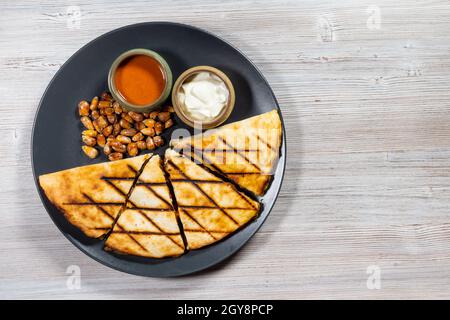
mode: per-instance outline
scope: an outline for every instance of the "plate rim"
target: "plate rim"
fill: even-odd
[[[240,49],[221,37],[209,31],[199,27],[177,22],[163,21],[146,21],[122,26],[102,34],[89,41],[73,53],[58,69],[46,87],[40,99],[34,116],[31,133],[31,144],[30,151],[32,172],[37,193],[38,193],[40,201],[48,215],[61,234],[74,246],[90,258],[97,262],[114,270],[124,273],[142,277],[161,278],[169,278],[180,277],[199,273],[229,259],[246,245],[260,229],[269,216],[279,196],[283,184],[287,160],[286,130],[280,106],[271,86],[263,74],[251,59],[248,58]],[[246,59],[254,70],[268,87],[271,95],[275,102],[275,106],[280,118],[282,129],[282,139],[280,149],[281,157],[277,167],[281,164],[280,182],[276,188],[273,201],[267,207],[267,214],[262,219],[260,224],[250,233],[246,240],[233,249],[228,252],[219,259],[212,261],[203,265],[199,268],[185,272],[180,272],[169,275],[160,276],[143,274],[133,270],[126,270],[106,261],[102,260],[88,251],[82,246],[78,245],[74,238],[64,231],[61,226],[57,223],[52,215],[44,198],[44,194],[41,190],[38,178],[35,171],[34,146],[35,130],[38,116],[43,105],[43,101],[51,87],[66,65],[67,65],[83,50],[87,48],[95,42],[112,34],[129,28],[138,27],[142,25],[154,25],[156,24],[175,26],[191,29],[201,32],[218,39],[228,45]]]

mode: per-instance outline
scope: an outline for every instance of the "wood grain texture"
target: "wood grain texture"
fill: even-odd
[[[68,21],[67,1],[0,1],[0,40],[0,298],[146,298],[159,299],[190,298],[450,298],[450,32],[450,4],[447,0],[424,1],[359,1],[353,0],[337,1],[83,1],[71,2],[81,10],[80,29]],[[32,122],[40,98],[55,72],[81,46],[109,30],[132,23],[157,20],[174,21],[195,25],[219,35],[241,49],[264,72],[280,103],[287,131],[288,163],[283,189],[272,213],[258,234],[235,256],[211,270],[187,277],[171,279],[148,279],[120,273],[98,264],[73,247],[54,226],[41,204],[33,182],[30,159],[30,143]],[[81,290],[68,290],[66,270],[71,264],[81,267]],[[368,290],[366,269],[373,264],[381,269],[381,289]],[[382,17],[378,26],[377,9]]]

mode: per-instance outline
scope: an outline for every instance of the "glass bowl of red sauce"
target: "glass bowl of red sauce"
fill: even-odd
[[[108,77],[108,85],[111,93],[115,100],[119,102],[122,107],[130,111],[143,112],[149,112],[159,107],[168,97],[170,93],[172,85],[172,73],[169,66],[164,58],[154,51],[146,49],[134,49],[125,52],[118,57],[111,66]]]

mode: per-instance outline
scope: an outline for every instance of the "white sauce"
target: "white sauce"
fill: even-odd
[[[188,114],[194,119],[201,121],[210,120],[218,116],[219,114],[226,105],[229,97],[229,92],[224,81],[217,76],[209,72],[204,71],[199,73],[192,77],[192,79],[182,85],[178,93],[178,98],[180,103]]]

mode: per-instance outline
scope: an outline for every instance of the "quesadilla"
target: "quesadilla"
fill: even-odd
[[[178,212],[183,228],[189,249],[197,249],[211,244],[218,241],[244,225],[258,214],[260,210],[260,204],[241,192],[231,183],[222,180],[205,168],[198,165],[189,159],[172,150],[168,149],[165,155],[165,168],[169,176],[172,185],[178,208]]]
[[[173,256],[177,256],[184,253],[185,248],[178,224],[177,215],[173,206],[171,197],[164,173],[162,169],[162,163],[159,155],[153,155],[147,163],[138,179],[134,188],[127,202],[127,208],[122,212],[105,244],[105,249],[121,253],[155,258],[159,258]]]
[[[39,182],[47,197],[65,216],[70,223],[77,227],[89,237],[98,238],[104,236],[111,229],[116,218],[124,205],[130,190],[142,166],[149,157],[148,155],[116,161],[79,167],[39,176]]]
[[[277,109],[263,114],[226,125],[217,129],[209,130],[202,134],[186,138],[171,141],[171,146],[177,151],[204,164],[211,169],[230,179],[242,187],[259,196],[264,194],[271,180],[278,159],[281,142],[282,128]]]

